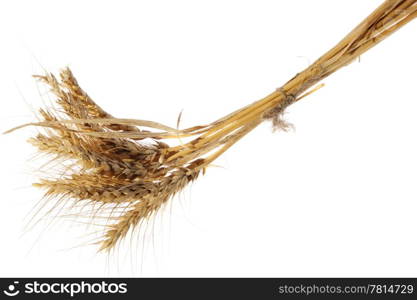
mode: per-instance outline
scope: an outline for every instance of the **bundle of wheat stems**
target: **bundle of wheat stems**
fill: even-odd
[[[105,230],[97,242],[100,250],[111,250],[133,228],[155,215],[166,202],[188,184],[196,179],[218,157],[263,121],[271,119],[275,128],[284,128],[285,124],[280,117],[285,108],[321,87],[318,82],[355,59],[417,16],[417,0],[387,0],[334,47],[303,71],[299,73],[281,87],[262,99],[236,111],[210,124],[183,129],[174,128],[155,122],[140,120],[115,118],[100,107],[81,89],[69,68],[62,70],[59,81],[51,74],[36,77],[48,85],[55,96],[60,109],[40,110],[41,121],[20,126],[9,131],[29,125],[44,127],[46,132],[28,140],[41,151],[53,155],[55,159],[71,160],[74,164],[67,168],[65,173],[50,179],[42,179],[36,186],[46,189],[46,197],[54,199],[57,203],[68,202],[73,205],[92,204],[93,210],[91,218],[100,215],[106,218]],[[169,147],[163,140],[187,138],[188,142]]]

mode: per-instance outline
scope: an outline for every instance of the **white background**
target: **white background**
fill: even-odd
[[[61,220],[48,227],[49,222],[42,222],[30,230],[24,228],[33,207],[42,196],[42,192],[31,186],[40,162],[33,159],[35,151],[25,140],[36,133],[37,129],[29,128],[1,137],[0,256],[0,276],[352,276],[417,276],[417,189],[417,150],[416,135],[417,91],[415,87],[417,63],[416,22],[408,25],[355,62],[325,80],[326,87],[289,108],[286,119],[295,125],[296,131],[272,133],[270,124],[262,124],[216,162],[223,168],[210,168],[208,173],[172,201],[173,205],[149,231],[154,241],[134,246],[124,242],[113,255],[96,254],[96,247],[81,246],[88,231],[85,226]],[[383,1],[378,0],[198,1],[40,1],[2,1],[0,5],[1,46],[0,53],[0,131],[34,120],[33,111],[51,101],[44,88],[29,76],[70,66],[84,89],[104,108],[117,117],[155,120],[174,126],[179,112],[183,109],[182,127],[210,122],[271,92],[328,50]]]

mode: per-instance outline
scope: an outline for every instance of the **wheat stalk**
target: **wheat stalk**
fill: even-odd
[[[36,77],[49,86],[64,114],[51,110],[39,110],[43,121],[22,125],[9,131],[31,125],[44,127],[46,132],[28,140],[40,150],[60,158],[72,160],[78,168],[69,168],[64,174],[53,179],[44,179],[34,185],[46,189],[46,195],[72,201],[74,205],[81,203],[92,204],[97,213],[101,212],[107,219],[106,231],[99,242],[101,250],[110,250],[127,234],[128,230],[154,215],[170,198],[203,173],[212,162],[254,128],[265,120],[272,120],[274,128],[283,130],[287,126],[280,116],[288,106],[313,92],[323,85],[315,85],[337,70],[351,62],[417,16],[417,0],[387,0],[334,47],[322,56],[310,66],[295,76],[281,87],[262,99],[232,113],[210,124],[180,130],[159,123],[143,120],[114,118],[97,105],[81,88],[68,68],[61,71],[59,81],[51,74]],[[189,138],[189,142],[175,146],[168,146],[163,140]],[[153,142],[145,144],[144,139]]]

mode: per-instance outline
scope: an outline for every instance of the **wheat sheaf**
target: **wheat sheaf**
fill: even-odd
[[[278,89],[261,99],[209,124],[183,129],[174,128],[155,122],[142,120],[115,118],[95,103],[79,85],[69,68],[65,68],[59,75],[59,79],[50,74],[35,77],[47,85],[55,96],[58,109],[40,109],[41,121],[22,125],[7,132],[27,126],[41,126],[45,131],[28,141],[40,151],[51,155],[53,160],[62,159],[73,162],[64,173],[54,177],[42,179],[33,185],[46,190],[46,197],[57,202],[68,202],[75,206],[89,204],[92,208],[91,219],[98,215],[105,216],[106,222],[104,232],[97,243],[100,251],[107,251],[115,247],[127,234],[129,229],[139,226],[154,215],[177,193],[205,172],[206,168],[223,153],[263,121],[271,120],[275,129],[285,129],[286,123],[281,119],[281,115],[288,106],[308,95],[322,86],[319,82],[340,68],[347,65],[374,46],[417,16],[417,0],[388,0],[383,3],[334,47],[322,56],[306,69],[299,73]],[[176,141],[180,138],[187,138],[188,142],[170,147],[166,142],[170,139]]]

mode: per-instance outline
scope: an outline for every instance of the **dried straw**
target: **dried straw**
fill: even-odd
[[[127,233],[129,229],[150,218],[173,196],[194,180],[218,157],[263,121],[271,119],[276,129],[285,129],[286,124],[279,117],[288,106],[313,92],[323,85],[313,86],[337,70],[351,62],[417,16],[417,0],[387,0],[334,47],[303,71],[299,73],[281,87],[262,99],[232,113],[208,125],[197,126],[180,130],[158,123],[150,121],[114,118],[100,107],[81,89],[69,68],[62,70],[59,81],[51,74],[36,77],[49,86],[64,114],[54,111],[39,110],[43,121],[23,125],[9,131],[29,125],[45,127],[46,132],[28,140],[41,151],[52,155],[56,158],[72,160],[79,168],[69,168],[64,174],[52,179],[42,179],[36,186],[46,189],[46,196],[70,201],[75,205],[82,203],[92,204],[97,214],[103,214],[107,220],[104,234],[98,242],[101,251],[112,249]],[[183,138],[191,138],[189,142],[175,146],[168,146],[163,140]]]

